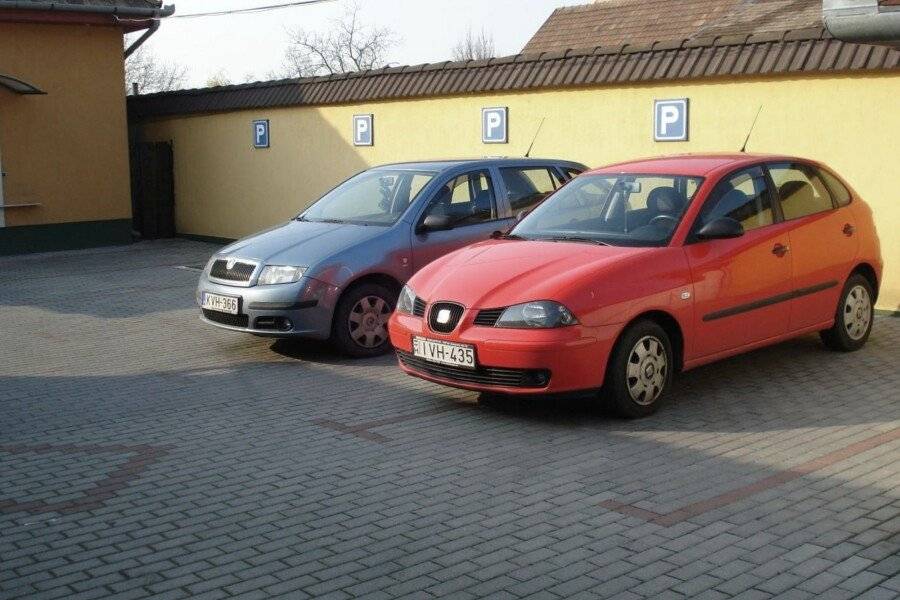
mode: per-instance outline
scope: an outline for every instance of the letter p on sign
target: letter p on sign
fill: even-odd
[[[263,120],[257,120],[253,121],[253,144],[254,148],[269,148],[270,144],[269,133],[269,121],[265,119]]]
[[[689,108],[688,99],[656,100],[654,104],[654,141],[688,141],[688,124]]]
[[[373,114],[364,114],[362,115],[354,115],[353,120],[353,142],[355,146],[373,146]]]
[[[482,108],[482,139],[483,143],[507,143],[508,139],[508,107]]]

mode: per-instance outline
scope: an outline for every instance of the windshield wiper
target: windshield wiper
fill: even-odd
[[[327,218],[329,219],[308,219],[303,216],[300,216],[295,219],[305,222],[319,223],[342,224],[346,224],[346,221],[339,219]]]
[[[600,240],[595,239],[586,237],[576,236],[555,236],[553,237],[544,238],[550,241],[559,241],[582,242],[591,243],[599,245],[609,246],[609,244]]]
[[[526,238],[517,234],[507,233],[506,233],[496,237],[500,238],[498,239],[519,240],[527,240],[530,238]]]

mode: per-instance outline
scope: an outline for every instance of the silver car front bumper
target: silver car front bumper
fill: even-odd
[[[227,285],[212,281],[205,274],[200,277],[195,299],[202,312],[202,321],[220,328],[267,337],[300,337],[322,339],[330,337],[336,290],[317,280],[303,276],[297,283],[247,287]],[[212,293],[238,298],[238,315],[202,310],[203,293]]]

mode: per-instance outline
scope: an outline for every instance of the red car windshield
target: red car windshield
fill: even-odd
[[[578,176],[547,199],[522,220],[511,232],[512,237],[535,240],[581,241],[624,246],[664,246],[668,243],[704,178],[676,175],[617,174],[596,174]]]

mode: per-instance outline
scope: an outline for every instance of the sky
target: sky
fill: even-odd
[[[201,18],[165,18],[160,29],[145,45],[162,60],[178,62],[188,68],[187,87],[204,86],[210,77],[221,72],[233,83],[264,79],[282,67],[289,29],[302,28],[325,32],[333,20],[345,13],[347,0],[336,0],[316,5],[300,6],[265,12]],[[388,54],[387,63],[404,65],[449,60],[454,46],[470,27],[477,32],[483,29],[493,36],[498,57],[517,53],[556,7],[583,3],[587,0],[359,0],[365,22],[377,27],[389,27],[398,33],[401,42]],[[279,4],[287,0],[164,0],[165,4],[176,4],[176,15]]]

